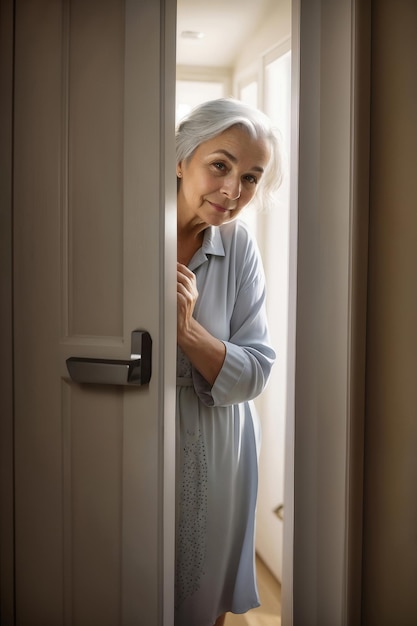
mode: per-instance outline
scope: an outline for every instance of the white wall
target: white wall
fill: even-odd
[[[235,91],[237,81],[248,74],[258,70],[261,56],[272,47],[288,39],[291,32],[291,0],[280,2],[273,0],[271,3],[271,9],[267,19],[263,22],[253,37],[247,43],[237,58],[233,69],[234,85]]]

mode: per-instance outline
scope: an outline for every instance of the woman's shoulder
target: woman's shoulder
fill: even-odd
[[[229,244],[233,243],[244,249],[248,249],[257,248],[256,240],[249,226],[241,219],[236,219],[221,226],[220,230],[224,244],[230,243]]]
[[[241,220],[236,220],[220,226],[221,234],[225,251],[225,257],[235,268],[237,274],[243,281],[245,276],[247,280],[252,280],[254,276],[259,276],[263,273],[261,257],[255,237],[250,228],[246,223]]]

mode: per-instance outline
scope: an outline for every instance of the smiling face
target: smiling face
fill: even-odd
[[[240,212],[252,199],[256,192],[270,157],[270,148],[266,140],[251,138],[243,128],[234,126],[212,139],[200,144],[190,158],[177,164],[177,174],[181,180],[178,192],[178,218],[180,224],[205,227],[209,225],[217,226],[235,219]]]

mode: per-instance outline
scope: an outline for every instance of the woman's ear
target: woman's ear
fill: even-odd
[[[183,175],[182,168],[183,161],[179,161],[176,165],[176,172],[177,178],[182,178]]]

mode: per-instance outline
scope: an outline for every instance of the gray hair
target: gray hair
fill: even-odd
[[[259,110],[233,98],[222,98],[202,103],[194,108],[178,125],[176,132],[176,157],[177,163],[191,158],[194,152],[200,144],[212,139],[233,126],[238,126],[246,131],[251,138],[267,140],[271,148],[271,156],[252,203],[267,210],[274,204],[275,194],[282,181],[283,173],[283,157],[280,137],[278,133],[272,126],[270,119]]]

